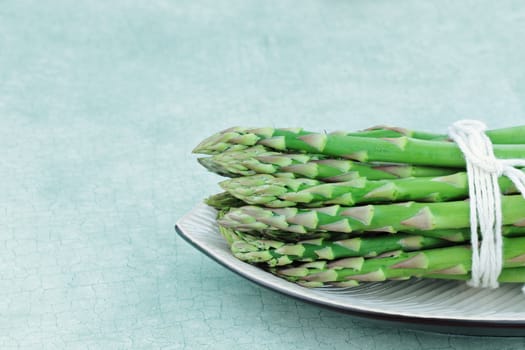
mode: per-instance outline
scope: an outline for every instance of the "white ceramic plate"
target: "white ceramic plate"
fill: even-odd
[[[177,222],[176,230],[188,242],[227,268],[256,283],[273,290],[301,300],[347,313],[353,316],[402,326],[408,328],[455,334],[512,336],[525,336],[525,296],[521,290],[521,285],[507,284],[493,290],[469,288],[463,281],[445,281],[423,280],[395,281],[367,284],[352,288],[325,288],[309,289],[281,279],[256,267],[238,260],[231,254],[227,245],[218,231],[215,221],[215,210],[203,204],[193,209]]]

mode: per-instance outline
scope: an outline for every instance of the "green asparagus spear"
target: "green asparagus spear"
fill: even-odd
[[[284,153],[272,151],[262,145],[258,145],[237,151],[231,150],[207,157],[197,159],[205,168],[220,175],[234,177],[261,174],[273,174],[280,177],[304,177],[318,179],[327,182],[334,182],[345,181],[361,177],[365,177],[371,180],[404,178],[409,177],[423,177],[442,176],[452,174],[459,170],[451,168],[419,166],[407,164],[393,164],[389,163],[375,164],[362,163],[344,159],[335,159],[319,154]]]
[[[278,240],[284,242],[297,242],[301,240],[310,239],[324,238],[332,240],[352,238],[358,235],[370,235],[370,232],[357,232],[347,233],[327,231],[323,232],[318,232],[298,233],[275,230],[268,230],[263,232],[263,236],[269,239]],[[459,228],[455,229],[414,230],[409,233],[419,235],[446,240],[453,242],[464,242],[469,240],[470,236],[470,228]],[[245,203],[225,192],[217,194],[213,195],[206,199],[206,203],[219,210],[221,219],[228,210],[228,209],[243,206]],[[509,237],[514,237],[525,236],[525,226],[502,226],[502,235]]]
[[[455,243],[440,239],[408,234],[388,235],[379,235],[375,237],[358,237],[340,240],[333,240],[322,238],[301,241],[296,243],[287,243],[280,241],[264,239],[249,234],[236,231],[225,227],[219,226],[220,231],[230,244],[231,252],[239,259],[253,264],[264,263],[269,266],[278,266],[287,265],[297,261],[334,260],[344,258],[361,256],[366,257],[375,257],[384,253],[398,250],[407,251],[412,251],[439,247],[450,246]]]
[[[300,234],[286,231],[271,230],[264,232],[264,236],[270,239],[279,240],[285,242],[296,242],[307,239],[325,238],[333,240],[354,237],[359,234],[364,235],[369,235],[369,232],[362,233],[356,232],[348,233],[325,231],[327,232],[312,232]],[[409,233],[428,237],[437,238],[454,242],[464,242],[469,240],[470,236],[470,228],[459,228],[455,229],[414,230]],[[213,195],[206,199],[205,202],[216,209],[220,210],[220,217],[224,216],[228,209],[245,205],[244,202],[232,196],[226,192]],[[525,226],[507,226],[502,226],[502,235],[509,237],[514,237],[525,236]]]
[[[414,234],[423,235],[427,237],[432,237],[450,241],[453,242],[465,242],[470,239],[471,231],[469,227],[464,228],[452,229],[440,229],[419,231],[417,230],[412,231],[409,233]],[[501,230],[503,236],[510,237],[516,237],[525,236],[525,226],[510,226],[502,226]]]
[[[380,281],[362,281],[361,275],[356,279],[351,279],[351,277],[344,281],[330,282],[312,281],[293,277],[291,278],[287,276],[279,276],[290,281],[309,288],[339,287],[342,288],[354,287],[359,286],[363,282],[367,283],[376,282],[408,280],[412,278],[431,279],[454,280],[459,280],[466,281],[471,279],[470,271],[462,274],[455,274],[445,270],[445,273],[428,273],[423,272],[420,274],[412,276],[386,278]],[[525,283],[525,267],[516,267],[512,268],[503,268],[498,278],[498,282],[503,283]]]
[[[359,178],[349,181],[333,183],[326,183],[316,180],[304,178],[281,178],[266,174],[234,178],[219,183],[221,187],[235,197],[247,203],[269,207],[287,207],[301,205],[311,207],[317,207],[337,204],[348,206],[364,203],[395,202],[413,200],[428,202],[439,202],[468,197],[468,185],[467,174],[462,171],[452,175],[428,178],[409,178],[390,180],[379,180],[371,181],[364,178]],[[502,192],[507,194],[516,193],[516,188],[508,178],[502,177],[499,182]]]
[[[355,160],[362,162],[387,162],[461,168],[465,167],[465,160],[461,151],[455,143],[450,142],[421,140],[407,137],[387,138],[378,138],[351,136],[336,134],[311,133],[298,129],[284,129],[262,128],[256,129],[232,128],[214,135],[200,143],[194,150],[195,153],[216,154],[231,149],[244,149],[257,144],[266,146],[279,151],[297,151],[309,153],[315,153]],[[495,155],[499,158],[525,158],[525,144],[509,145],[502,145],[498,144],[493,146]]]
[[[396,137],[405,136],[417,139],[437,141],[450,141],[448,135],[432,133],[398,127],[386,126],[376,126],[365,130],[353,133],[345,133],[350,136],[373,137]],[[487,130],[486,133],[491,140],[493,144],[525,144],[525,126],[517,126],[491,130]]]
[[[261,232],[278,230],[299,233],[331,231],[348,233],[358,231],[397,232],[401,231],[408,232],[416,230],[426,231],[440,229],[468,228],[470,224],[469,205],[468,201],[452,201],[450,202],[426,203],[412,202],[389,204],[348,207],[336,205],[328,207],[306,209],[294,207],[286,208],[265,208],[254,206],[246,206],[230,209],[219,222],[222,225],[240,231],[257,231]],[[525,226],[525,200],[521,195],[502,196],[503,225]]]
[[[405,136],[408,137],[425,140],[442,141],[449,141],[448,135],[420,131],[407,129],[405,128],[392,126],[382,125],[366,128],[365,130],[354,132],[348,132],[342,131],[336,132],[332,132],[332,134],[338,134],[350,136],[368,137],[379,138],[389,138]]]

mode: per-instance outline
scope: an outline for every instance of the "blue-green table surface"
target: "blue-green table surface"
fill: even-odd
[[[248,282],[210,260],[176,236],[173,227],[176,221],[205,197],[217,191],[219,178],[200,167],[191,151],[198,141],[214,132],[233,125],[260,126],[301,126],[315,130],[358,129],[382,123],[440,132],[458,118],[478,118],[494,128],[523,123],[525,95],[525,5],[520,1],[166,1],[50,1],[0,0],[0,302],[0,349],[397,349],[524,349],[525,338],[490,338],[438,335],[377,326],[282,296]]]

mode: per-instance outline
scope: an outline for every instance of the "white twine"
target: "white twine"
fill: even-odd
[[[449,137],[458,144],[465,157],[469,188],[470,206],[470,217],[472,256],[472,276],[468,284],[473,287],[498,288],[498,278],[503,267],[502,219],[501,198],[501,193],[498,182],[498,178],[503,175],[508,177],[513,183],[521,194],[525,197],[525,174],[515,166],[525,166],[525,159],[497,159],[494,154],[492,143],[485,133],[486,127],[484,123],[474,120],[460,120],[452,125],[449,129]],[[478,238],[478,228],[481,239],[481,243]],[[522,290],[525,294],[525,285]]]

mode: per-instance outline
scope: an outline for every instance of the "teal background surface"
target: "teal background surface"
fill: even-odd
[[[525,338],[462,337],[415,332],[405,329],[381,327],[282,296],[246,281],[207,258],[176,235],[172,226],[207,195],[220,191],[216,183],[220,178],[200,168],[190,150],[203,138],[228,126],[301,126],[314,130],[360,129],[380,123],[444,133],[449,124],[461,118],[479,118],[493,128],[525,123],[525,4],[520,1],[233,1],[166,1],[56,1],[0,0],[0,273],[0,349],[407,349],[448,350],[473,349],[525,349]]]

